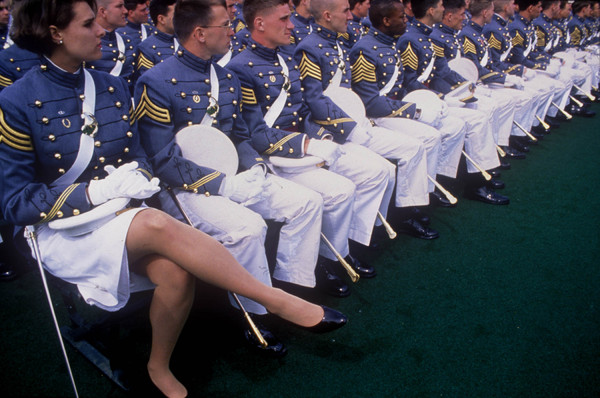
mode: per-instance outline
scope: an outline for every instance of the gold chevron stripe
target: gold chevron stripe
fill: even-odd
[[[345,33],[339,33],[337,34],[337,38],[340,38],[341,37],[345,39],[345,40],[349,40],[349,36],[350,37],[348,33],[347,32]]]
[[[524,38],[521,35],[519,31],[517,31],[515,37],[512,38],[512,43],[514,47],[519,46],[524,46],[524,42],[525,42]]]
[[[147,69],[151,69],[154,65],[154,63],[144,56],[144,54],[140,52],[139,56],[137,61],[136,70],[138,70],[142,67],[146,68]]]
[[[544,32],[538,26],[536,29],[537,43],[537,47],[544,47],[546,44],[546,36]]]
[[[463,50],[465,54],[471,53],[477,55],[477,52],[475,44],[470,40],[466,37],[465,38],[463,44]]]
[[[148,96],[147,91],[147,87],[145,84],[142,94],[138,105],[135,110],[132,121],[136,121],[142,118],[142,117],[147,116],[151,119],[161,123],[170,123],[171,121],[169,110],[165,108],[162,108],[154,104]]]
[[[270,155],[276,151],[282,146],[295,137],[301,134],[297,132],[290,134],[280,140],[262,154],[266,155]]]
[[[407,47],[401,55],[401,59],[404,66],[408,67],[416,71],[418,68],[418,58],[414,52],[411,43],[409,42]]]
[[[242,96],[242,103],[244,104],[253,105],[257,104],[257,100],[253,89],[242,86],[241,88]]]
[[[33,151],[33,145],[30,136],[26,134],[19,132],[11,127],[7,124],[4,118],[4,113],[0,107],[0,143],[5,143],[9,146],[15,149],[23,151],[29,152]]]
[[[50,222],[57,214],[68,198],[72,193],[80,184],[78,182],[77,184],[73,184],[66,188],[63,192],[59,197],[47,215],[40,223]]]
[[[436,57],[441,57],[441,58],[445,57],[444,48],[439,46],[434,43],[432,43],[433,50],[435,54]]]
[[[221,175],[221,172],[217,171],[215,171],[205,176],[199,180],[190,185],[189,184],[185,190],[192,191],[209,182]]]
[[[499,51],[501,51],[502,47],[502,45],[501,41],[496,38],[493,33],[492,33],[489,39],[488,40],[489,47],[495,49]]]
[[[307,52],[303,52],[301,61],[300,62],[299,67],[301,79],[303,79],[307,77],[311,77],[317,80],[321,81],[322,77],[320,76],[322,75],[320,66],[309,59],[306,53]]]
[[[238,21],[238,23],[235,28],[235,33],[237,33],[241,30],[245,28],[246,26],[242,21]]]
[[[352,82],[357,83],[364,80],[365,81],[374,83],[377,81],[376,76],[376,66],[365,58],[363,52],[361,51],[356,61],[352,66],[351,70],[352,72]]]
[[[14,83],[13,82],[12,80],[6,77],[0,75],[0,87],[7,87]]]

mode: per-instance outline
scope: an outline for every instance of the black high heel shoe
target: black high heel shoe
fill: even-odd
[[[330,308],[326,306],[321,306],[324,311],[324,315],[321,321],[317,324],[311,327],[304,327],[305,330],[315,333],[324,333],[332,331],[342,327],[347,323],[347,317],[342,313],[336,310]]]

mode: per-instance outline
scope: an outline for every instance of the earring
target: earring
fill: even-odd
[[[63,44],[63,40],[61,38],[59,41],[59,44]]]

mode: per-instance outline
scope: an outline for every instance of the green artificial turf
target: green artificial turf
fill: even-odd
[[[432,225],[442,235],[435,241],[423,241],[403,235],[385,244],[369,260],[377,267],[378,277],[352,285],[352,295],[342,300],[316,295],[309,296],[348,314],[348,326],[327,335],[313,335],[277,320],[267,322],[289,348],[287,357],[277,360],[257,355],[245,347],[239,337],[237,315],[229,309],[224,293],[200,284],[197,306],[182,336],[173,361],[174,371],[188,387],[191,396],[218,397],[600,397],[600,231],[600,116],[591,119],[573,118],[533,147],[526,160],[512,160],[512,169],[501,174],[508,187],[501,192],[511,198],[511,205],[498,207],[461,199],[455,209],[436,208],[431,211]],[[1,339],[0,394],[4,397],[46,396],[73,396],[38,274],[31,270],[15,281],[0,284]],[[67,346],[81,397],[128,397],[71,348]],[[145,318],[142,314],[139,328],[124,334],[133,372],[143,376],[149,337]],[[56,308],[64,322],[64,308],[55,294]],[[600,113],[598,103],[591,108]]]

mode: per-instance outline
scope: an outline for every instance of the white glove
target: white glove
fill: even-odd
[[[517,76],[508,74],[507,73],[505,82],[505,86],[509,87],[513,87],[520,90],[524,88],[524,80]]]
[[[153,178],[149,181],[142,174],[137,171],[138,163],[134,161],[117,168],[109,165],[104,167],[109,176],[101,180],[94,180],[90,181],[87,191],[91,204],[96,206],[106,202],[111,199],[124,197],[127,198],[144,199],[149,197],[160,191],[159,182],[158,178]]]
[[[421,114],[418,120],[430,126],[434,127],[439,126],[443,118],[442,113],[442,106],[439,104],[433,104],[430,106],[426,106],[421,109]],[[446,107],[446,113],[447,111],[447,104],[440,100]]]
[[[345,153],[341,146],[334,142],[330,140],[322,140],[310,139],[308,143],[306,154],[316,156],[322,158],[326,163],[329,166],[333,165],[338,158]]]
[[[546,68],[546,72],[547,72],[554,77],[555,77],[559,74],[560,70],[560,61],[556,60],[557,59],[552,59]]]
[[[448,106],[453,107],[464,107],[466,104],[458,99],[458,98],[450,96],[445,96],[444,99],[445,102]]]
[[[255,167],[233,176],[226,176],[223,180],[219,189],[219,195],[226,197],[237,203],[248,205],[254,203],[263,198],[262,193],[269,184],[266,180],[264,169],[262,167]]]
[[[524,71],[523,76],[525,79],[526,80],[530,80],[534,79],[537,75],[535,71],[532,69],[528,68],[524,68]]]
[[[357,124],[350,134],[348,138],[350,141],[356,144],[366,146],[370,141],[372,137],[369,131],[365,128]]]

